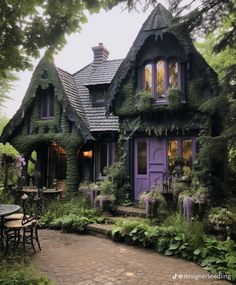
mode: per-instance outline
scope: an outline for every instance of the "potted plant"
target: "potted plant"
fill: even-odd
[[[155,190],[153,191],[146,191],[141,194],[140,199],[140,204],[141,206],[145,206],[146,212],[147,217],[152,217],[156,216],[157,212],[157,209],[160,204],[166,203],[166,202],[162,194],[159,192]]]
[[[208,217],[209,222],[211,223],[214,231],[217,235],[217,238],[221,240],[224,240],[226,237],[227,235],[229,238],[230,234],[230,228],[234,223],[235,225],[236,218],[234,214],[226,208],[216,207],[217,208],[212,208]]]
[[[90,182],[87,178],[80,184],[79,191],[80,192],[85,196],[89,203],[90,203],[91,207],[94,207],[95,201],[95,197],[96,197],[99,190],[99,187],[97,183],[94,183]]]
[[[108,179],[104,179],[104,180],[100,182],[99,188],[100,190],[100,194],[96,196],[95,200],[95,204],[100,208],[102,212],[108,212],[110,209],[112,205],[115,202],[114,187],[113,183]]]
[[[221,230],[225,230],[226,226],[230,226],[235,223],[235,217],[233,213],[227,209],[226,208],[216,207],[217,208],[212,208],[208,217],[209,221],[214,227],[216,229]]]
[[[196,207],[195,212],[195,214],[198,214],[201,220],[203,218],[204,214],[204,205],[205,205],[208,194],[208,189],[206,187],[202,186],[200,186],[197,190],[191,197]]]

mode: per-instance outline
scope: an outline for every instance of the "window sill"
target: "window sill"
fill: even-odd
[[[39,119],[44,120],[52,120],[56,117],[42,117]]]
[[[167,105],[168,104],[168,100],[165,98],[158,98],[154,99],[154,104],[157,105]]]

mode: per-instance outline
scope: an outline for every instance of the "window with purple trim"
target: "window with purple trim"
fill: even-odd
[[[44,89],[40,96],[41,104],[41,118],[44,119],[49,119],[54,118],[54,93],[53,88],[49,88],[45,90]]]
[[[117,144],[113,142],[108,142],[106,143],[99,143],[97,149],[97,171],[98,177],[102,177],[105,176],[104,172],[104,168],[107,166],[111,165],[115,160],[116,153],[117,149],[116,150]]]
[[[180,84],[181,80],[180,75],[180,66],[177,61],[173,58],[169,59],[165,59],[161,58],[154,62],[150,62],[145,65],[143,71],[143,89],[152,95],[157,101],[160,100],[167,99],[168,93],[168,88],[176,88],[180,90],[181,88]]]

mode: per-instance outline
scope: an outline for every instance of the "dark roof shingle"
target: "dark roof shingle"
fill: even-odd
[[[105,84],[109,84],[112,80],[120,65],[123,60],[122,59],[119,59],[115,60],[111,60],[102,62],[91,74],[88,79],[84,84],[85,86],[94,85]]]
[[[98,75],[98,69],[102,71],[101,67],[104,66],[106,67],[106,71],[104,74],[109,70],[108,66],[110,65],[110,69],[113,70],[113,76],[109,78],[110,82],[119,67],[121,60],[111,60],[101,64],[94,72],[92,64],[87,66],[73,75],[77,88],[79,97],[84,109],[89,127],[91,132],[102,131],[118,131],[118,117],[112,116],[106,117],[106,111],[105,107],[93,107],[92,105],[90,96],[88,88],[85,85],[87,84],[88,80],[95,71]],[[97,84],[104,84],[104,81],[97,81]],[[105,78],[101,76],[100,78]]]

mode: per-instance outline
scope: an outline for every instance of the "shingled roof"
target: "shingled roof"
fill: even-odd
[[[88,79],[88,81],[84,83],[85,86],[107,84],[111,83],[111,82],[117,71],[123,59],[118,59],[116,60],[111,60],[102,62],[91,74]]]
[[[101,131],[118,131],[118,117],[113,116],[106,117],[105,112],[106,114],[106,109],[104,106],[98,107],[93,107],[91,101],[89,90],[86,86],[90,83],[89,85],[109,84],[117,71],[122,61],[123,60],[108,60],[100,64],[94,71],[93,64],[87,66],[73,75],[77,87],[78,93],[84,109],[88,123],[90,131],[92,132]]]

